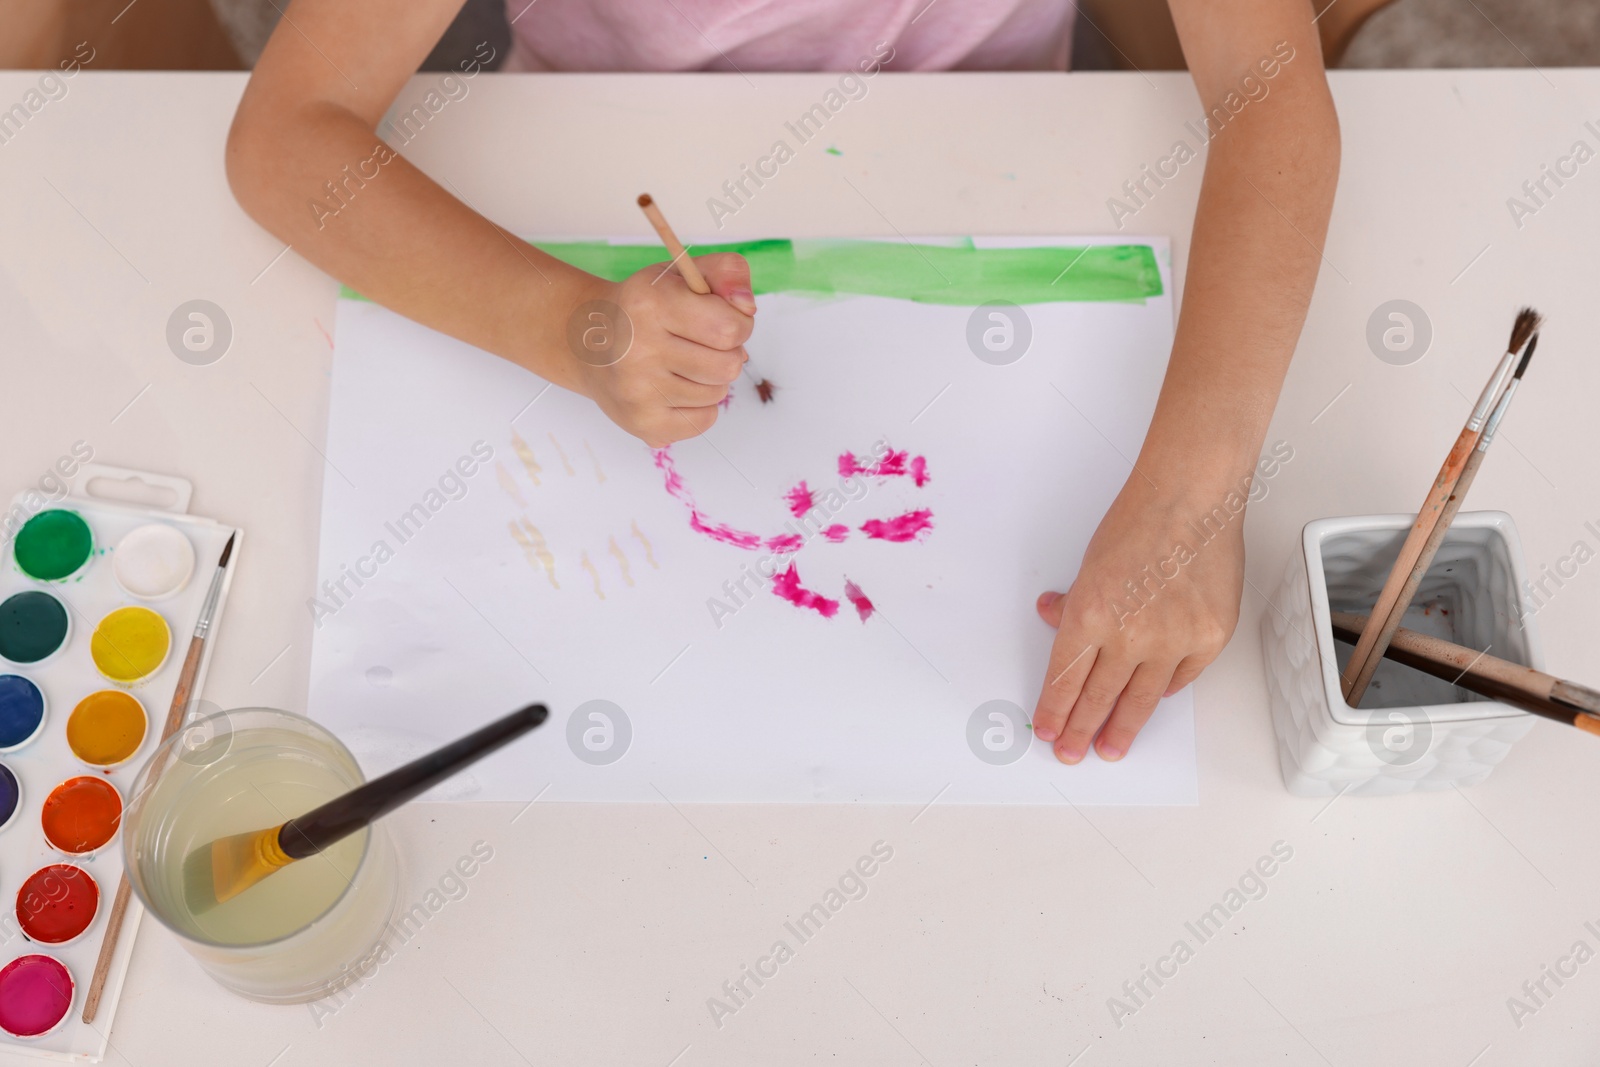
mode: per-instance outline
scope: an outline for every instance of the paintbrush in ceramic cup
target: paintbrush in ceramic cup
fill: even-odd
[[[1465,689],[1600,736],[1600,691],[1433,636],[1398,628],[1384,653],[1385,658],[1444,680]],[[1331,614],[1332,633],[1336,639],[1353,645],[1369,623],[1368,616],[1334,610]]]
[[[549,712],[543,704],[532,704],[283,824],[222,838],[193,850],[183,861],[185,903],[198,915],[237,895],[289,864],[317,854],[543,723]]]
[[[1461,476],[1478,447],[1484,428],[1512,373],[1517,357],[1538,329],[1541,317],[1530,307],[1518,312],[1506,349],[1440,469],[1380,593],[1372,614],[1373,623],[1364,630],[1340,680],[1347,705],[1357,708],[1399,618],[1407,603],[1400,598],[1447,507],[1453,502],[1459,508],[1458,486]],[[1395,625],[1387,625],[1392,616]]]

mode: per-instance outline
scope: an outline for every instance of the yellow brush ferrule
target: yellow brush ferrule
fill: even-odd
[[[273,870],[279,869],[293,862],[293,858],[283,851],[279,842],[279,827],[262,833],[257,839],[257,859],[265,866]]]

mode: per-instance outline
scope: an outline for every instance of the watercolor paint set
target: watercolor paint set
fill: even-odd
[[[121,820],[130,784],[160,738],[220,555],[236,529],[186,513],[193,487],[181,479],[92,464],[79,468],[67,494],[45,501],[33,490],[17,494],[5,514],[0,565],[0,1050],[94,1063],[102,1058],[141,911],[137,900],[129,900],[94,1021],[81,1020],[122,877]],[[232,568],[221,579],[214,616],[220,616]],[[199,693],[206,665],[202,658],[190,693]]]

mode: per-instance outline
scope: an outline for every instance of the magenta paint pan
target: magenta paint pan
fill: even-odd
[[[44,1036],[55,1030],[68,1015],[74,998],[75,982],[66,966],[48,955],[31,954],[19,957],[0,969],[0,1030],[16,1038],[35,1038]]]

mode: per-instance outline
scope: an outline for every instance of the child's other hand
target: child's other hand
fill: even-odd
[[[704,296],[691,291],[681,273],[661,263],[647,267],[618,284],[610,285],[596,297],[619,306],[631,325],[632,341],[622,359],[600,367],[573,354],[581,391],[592,399],[616,424],[654,448],[704,433],[716,421],[720,403],[740,374],[747,358],[743,345],[752,333],[755,309],[748,265],[742,256],[729,253],[694,257],[713,292]]]
[[[1058,629],[1033,721],[1035,736],[1054,745],[1056,757],[1069,765],[1081,761],[1098,732],[1097,753],[1108,761],[1122,758],[1162,697],[1186,687],[1223,650],[1237,623],[1244,570],[1243,511],[1231,515],[1222,503],[1227,491],[1175,499],[1156,490],[1135,471],[1100,524],[1084,556],[1079,573],[1066,594],[1044,593],[1036,604],[1041,618]]]

